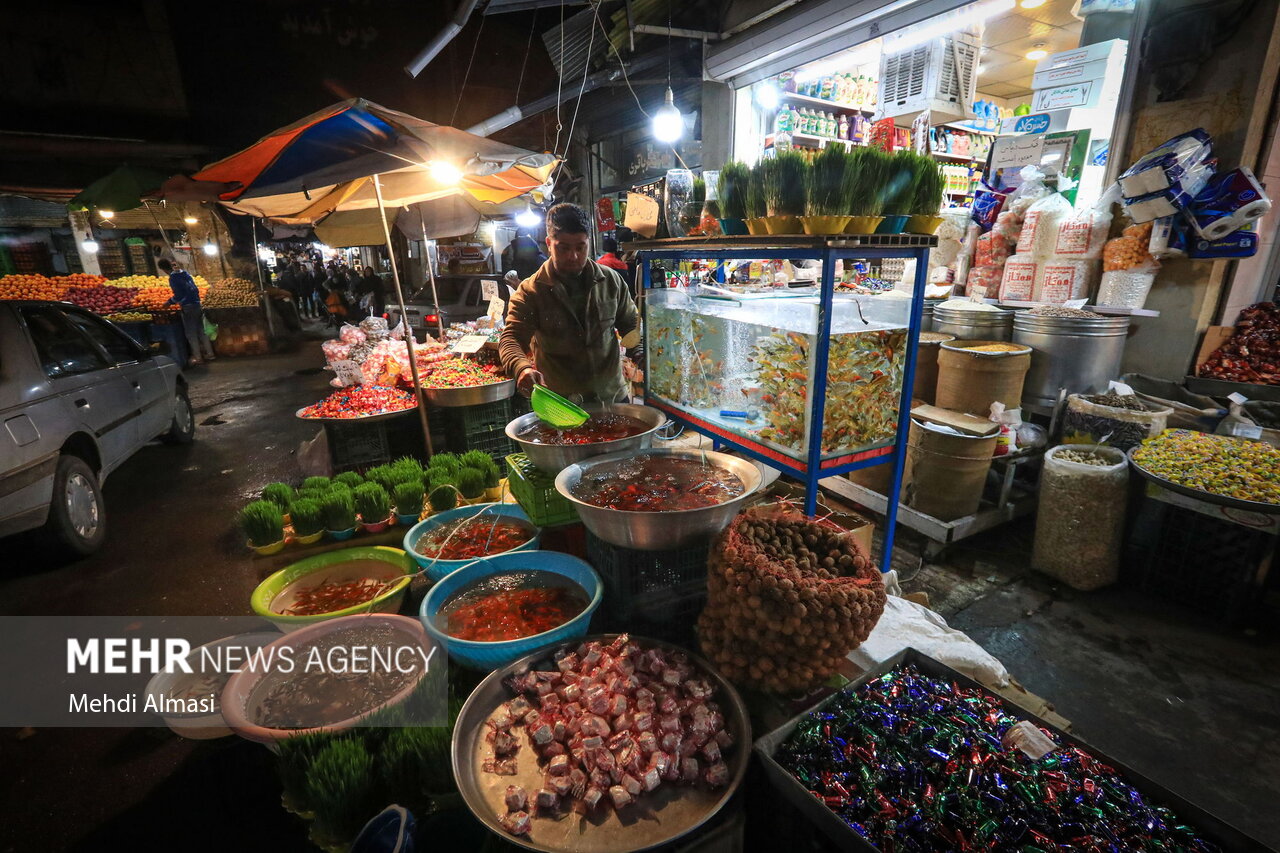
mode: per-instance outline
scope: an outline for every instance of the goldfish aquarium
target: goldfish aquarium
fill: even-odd
[[[821,322],[817,295],[726,295],[721,292],[675,288],[648,291],[646,319],[648,396],[696,419],[804,463],[814,426],[810,402],[820,378],[816,354]],[[899,294],[835,295],[829,348],[825,412],[821,426],[823,459],[835,459],[893,444],[903,380],[911,299]]]

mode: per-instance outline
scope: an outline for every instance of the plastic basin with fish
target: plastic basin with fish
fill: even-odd
[[[461,507],[436,514],[413,526],[406,534],[403,541],[404,549],[433,581],[439,581],[454,571],[474,562],[472,558],[456,560],[438,559],[423,555],[416,550],[416,544],[421,538],[442,525],[464,518],[497,516],[517,519],[529,525],[534,532],[530,539],[505,553],[536,550],[540,545],[541,529],[533,525],[525,512],[517,503],[488,503]]]
[[[654,434],[666,424],[667,418],[660,410],[649,406],[629,404],[598,405],[585,406],[590,414],[612,413],[634,418],[647,424],[650,428],[636,435],[616,440],[574,445],[556,445],[532,442],[520,438],[520,433],[541,422],[536,413],[525,414],[511,421],[506,428],[506,434],[528,458],[534,466],[546,473],[555,475],[570,465],[592,457],[618,452],[643,449],[651,446]]]
[[[194,648],[187,657],[194,672],[165,670],[154,675],[147,684],[146,695],[153,697],[160,708],[163,701],[172,697],[181,698],[178,693],[183,693],[196,685],[203,677],[198,662],[209,650],[210,660],[216,660],[220,650],[232,647],[245,649],[248,655],[282,637],[281,633],[274,631],[263,631],[228,636]],[[162,718],[172,731],[187,739],[200,740],[213,739],[231,735],[233,730],[226,724],[221,710],[219,694],[219,708],[211,713],[161,713]]]
[[[592,458],[565,468],[556,478],[556,490],[574,505],[582,522],[594,536],[617,547],[641,550],[673,550],[706,541],[721,531],[760,487],[762,479],[760,470],[753,462],[718,452],[664,448],[611,454]],[[621,460],[643,457],[647,455],[665,455],[705,461],[734,473],[745,486],[743,494],[725,502],[702,508],[662,511],[635,511],[606,508],[585,502],[573,494],[574,487],[595,468]]]
[[[404,701],[413,691],[427,671],[423,670],[417,679],[383,701],[355,716],[328,724],[309,728],[285,729],[261,725],[251,718],[249,704],[262,681],[275,673],[275,668],[269,663],[265,668],[245,668],[231,677],[223,691],[221,699],[222,713],[227,725],[237,734],[248,740],[269,745],[296,735],[320,732],[335,732],[353,727],[370,715]],[[426,633],[418,620],[401,615],[385,613],[362,613],[310,625],[286,635],[264,647],[262,657],[276,661],[291,660],[294,673],[302,673],[305,658],[299,647],[335,632],[377,624],[390,626],[403,637],[403,643],[418,645],[434,666],[441,656],[430,654],[438,644]]]
[[[603,587],[600,577],[591,566],[582,560],[563,553],[547,551],[509,553],[479,560],[452,573],[432,587],[423,601],[420,610],[421,623],[432,639],[444,645],[451,659],[470,668],[488,671],[504,666],[540,647],[585,635],[593,614],[600,604],[603,596]],[[458,639],[450,636],[437,626],[436,620],[442,608],[452,596],[482,578],[514,571],[548,572],[568,578],[582,588],[589,600],[587,607],[578,615],[556,628],[542,633],[513,640],[487,642]]]
[[[398,609],[412,577],[416,570],[412,559],[403,550],[382,546],[362,546],[327,552],[296,562],[273,574],[260,583],[251,596],[251,607],[254,613],[272,622],[282,631],[287,632],[320,622],[358,613],[375,612],[392,612]],[[350,570],[342,567],[355,561],[375,561],[387,564],[391,581],[385,589],[370,601],[326,613],[311,615],[291,615],[279,613],[272,609],[272,602],[290,585],[305,578],[308,584],[319,584],[328,579],[352,579]]]

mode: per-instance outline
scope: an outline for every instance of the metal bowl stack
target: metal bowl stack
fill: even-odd
[[[737,514],[745,503],[760,487],[762,478],[759,468],[752,462],[722,453],[689,449],[649,449],[608,454],[568,466],[556,478],[556,490],[575,506],[583,523],[592,534],[610,544],[623,548],[652,551],[677,549],[708,540],[721,531]],[[708,463],[728,470],[737,476],[745,486],[743,494],[723,503],[695,509],[663,511],[633,511],[604,508],[582,501],[573,494],[574,488],[595,468],[620,460],[640,457],[647,455],[679,456]]]
[[[572,445],[556,445],[532,442],[521,438],[520,433],[537,424],[539,419],[536,413],[525,414],[511,421],[506,428],[506,434],[527,456],[533,465],[548,474],[556,475],[569,466],[595,456],[645,449],[651,446],[654,433],[665,425],[667,419],[661,411],[653,407],[629,404],[611,404],[607,405],[590,405],[583,407],[592,415],[608,413],[623,415],[642,421],[649,425],[649,429],[637,435],[610,441]]]

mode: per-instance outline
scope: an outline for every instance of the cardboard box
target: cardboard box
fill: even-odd
[[[1105,81],[1089,80],[1038,90],[1033,97],[1032,108],[1035,112],[1074,108],[1091,108],[1099,106],[1102,102],[1102,96]]]
[[[1195,366],[1195,375],[1200,377],[1200,369],[1212,354],[1229,340],[1234,332],[1234,326],[1210,326],[1206,330],[1196,357]]]
[[[1119,59],[1123,60],[1127,53],[1127,41],[1122,39],[1114,39],[1085,46],[1072,50],[1051,54],[1037,64],[1035,73],[1039,74],[1050,70],[1068,66],[1080,65],[1093,62]]]
[[[1122,56],[1117,59],[1109,60],[1105,59],[1081,64],[1063,66],[1037,72],[1033,77],[1032,87],[1037,90],[1084,82],[1105,80],[1112,75],[1118,75],[1122,70],[1124,60]]]

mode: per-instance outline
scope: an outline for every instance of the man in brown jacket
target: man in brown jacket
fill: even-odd
[[[564,396],[577,395],[588,401],[616,402],[625,399],[618,340],[628,349],[640,343],[638,309],[619,273],[590,259],[587,212],[576,205],[564,203],[551,207],[546,216],[548,259],[532,277],[525,279],[510,300],[505,325],[498,346],[503,369],[517,380],[519,390],[527,396],[537,382]]]

